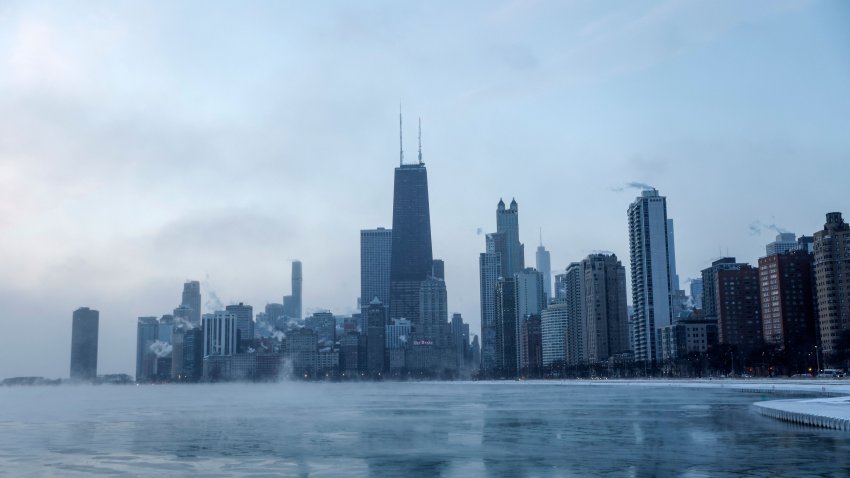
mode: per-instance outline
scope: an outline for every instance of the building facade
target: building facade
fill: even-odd
[[[839,212],[827,213],[824,229],[815,233],[813,241],[815,283],[816,283],[820,338],[824,354],[835,353],[841,345],[842,334],[850,330],[850,228]]]
[[[71,351],[70,364],[70,380],[85,381],[94,381],[97,377],[98,334],[99,330],[99,311],[83,307],[73,311],[72,318]]]

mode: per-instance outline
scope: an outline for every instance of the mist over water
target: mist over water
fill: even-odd
[[[257,385],[133,386],[0,388],[0,472],[16,476],[115,474],[139,476],[241,476],[245,475],[326,476],[749,476],[847,476],[850,471],[850,437],[845,433],[796,427],[757,415],[750,405],[763,397],[730,390],[539,383],[295,383]]]

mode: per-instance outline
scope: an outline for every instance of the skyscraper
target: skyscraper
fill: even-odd
[[[763,338],[759,284],[759,269],[748,264],[742,264],[738,269],[719,269],[715,275],[716,307],[718,326],[718,338],[720,343],[737,346],[740,350],[746,353],[759,345]]]
[[[70,369],[70,376],[71,380],[90,381],[96,380],[97,374],[98,337],[99,321],[99,311],[83,307],[74,311],[72,315],[72,331]]]
[[[541,234],[540,243],[536,251],[536,266],[538,271],[542,274],[543,280],[543,288],[547,301],[552,298],[551,283],[552,282],[551,271],[550,254],[543,245],[542,240],[542,231]]]
[[[390,273],[392,250],[392,229],[380,228],[360,231],[360,287],[361,320],[366,321],[368,307],[376,297],[383,304],[389,304]],[[365,334],[366,324],[360,324]]]
[[[786,357],[796,362],[798,367],[805,362],[802,358],[812,351],[816,343],[817,320],[815,303],[816,297],[814,292],[813,255],[806,250],[794,249],[764,257],[759,259],[759,284],[761,299],[761,312],[764,340],[768,343],[778,345],[786,351]]]
[[[496,367],[500,375],[506,377],[516,377],[518,360],[517,347],[517,333],[515,286],[515,282],[513,278],[508,279],[503,277],[497,282],[495,295],[496,309]]]
[[[585,296],[583,303],[584,335],[585,359],[590,362],[597,362],[606,360],[612,356],[629,351],[627,302],[625,269],[614,254],[590,254],[582,263]]]
[[[301,262],[297,260],[292,262],[291,286],[292,294],[283,297],[284,313],[287,319],[293,319],[299,321],[302,319],[302,266]]]
[[[253,310],[252,306],[241,303],[226,306],[225,310],[235,315],[237,319],[236,325],[239,335],[239,341],[237,345],[237,352],[245,352],[251,346],[255,333],[254,329]]]
[[[795,233],[779,233],[776,237],[774,242],[768,243],[765,248],[766,252],[766,256],[770,256],[792,250],[798,249],[800,246],[797,241]]]
[[[568,266],[562,280],[563,288],[563,296],[562,300],[566,307],[567,322],[566,327],[564,348],[566,365],[576,365],[586,360],[584,340],[584,319],[585,287],[586,283],[581,263],[574,262]]]
[[[645,190],[628,208],[632,292],[634,309],[634,348],[635,360],[653,362],[661,358],[657,350],[656,329],[672,324],[671,292],[672,288],[669,265],[668,228],[666,198],[659,195],[657,189]]]
[[[416,339],[434,343],[437,348],[442,348],[446,346],[446,328],[448,324],[447,309],[447,294],[445,281],[434,277],[430,277],[421,283],[420,292],[420,317],[413,324],[413,332]]]
[[[840,345],[841,333],[850,330],[850,251],[850,226],[843,220],[840,212],[827,213],[824,229],[814,234],[814,267],[817,292],[817,303],[821,343],[825,353],[835,352]]]
[[[237,346],[236,342],[237,332],[237,315],[230,311],[217,311],[213,314],[204,314],[203,320],[204,346],[203,344],[204,357],[217,356],[229,356],[237,353]]]
[[[515,321],[516,327],[515,336],[517,340],[517,371],[522,371],[528,367],[530,358],[529,354],[530,350],[526,347],[527,343],[523,338],[524,322],[533,317],[539,318],[541,312],[547,304],[543,290],[543,280],[540,272],[532,268],[527,268],[514,274],[515,286],[515,304],[516,316]]]
[[[189,319],[195,327],[199,327],[201,323],[201,302],[200,283],[197,281],[185,281],[183,289],[181,305],[191,309]]]
[[[292,297],[293,303],[292,305],[295,318],[299,320],[303,317],[302,303],[303,295],[303,287],[302,264],[298,259],[292,262],[291,282],[292,280]]]
[[[486,246],[486,252],[480,254],[479,260],[480,280],[481,328],[482,339],[481,352],[481,367],[486,375],[491,375],[496,369],[496,342],[497,338],[496,327],[496,286],[501,274],[501,255],[497,251],[497,240],[505,238],[500,234],[487,234],[485,242]]]
[[[496,250],[502,255],[502,274],[506,277],[511,277],[516,273],[521,271],[525,268],[524,255],[524,246],[519,239],[518,212],[518,205],[514,198],[512,200],[510,206],[507,210],[504,203],[500,198],[497,208],[497,233],[504,235],[504,242],[497,241],[497,246],[504,247],[504,250]]]
[[[386,313],[386,308],[377,297],[372,299],[367,309],[366,318],[367,325],[366,332],[367,338],[366,342],[367,346],[366,357],[366,369],[369,374],[374,377],[381,375],[385,369],[386,331],[387,324]]]
[[[564,302],[551,305],[541,312],[542,356],[542,367],[564,366],[566,360],[565,348],[567,327],[568,321],[568,305]]]
[[[159,334],[159,323],[156,317],[139,317],[137,324],[136,382],[144,382],[150,380],[155,373],[156,367],[156,353],[151,350],[151,346],[158,340]]]
[[[690,288],[692,304],[695,309],[703,309],[703,278],[696,278],[691,280]]]
[[[400,150],[400,163],[394,174],[394,187],[389,306],[391,319],[406,318],[414,321],[419,319],[420,284],[432,274],[433,264],[427,174],[427,170],[422,160],[420,141],[419,161],[414,164],[403,164],[403,150]]]

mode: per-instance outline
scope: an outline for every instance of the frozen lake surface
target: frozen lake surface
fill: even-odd
[[[773,397],[727,389],[620,384],[591,386],[567,382],[424,383],[288,383],[257,385],[74,386],[0,388],[0,476],[78,476],[94,474],[144,476],[461,476],[563,476],[706,477],[723,476],[850,477],[850,433],[800,427],[761,416],[753,410],[752,402]]]

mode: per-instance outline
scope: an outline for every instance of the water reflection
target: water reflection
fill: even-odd
[[[39,395],[25,389],[0,391],[4,406],[0,412],[0,466],[13,474],[115,473],[137,475],[210,475],[277,474],[296,476],[637,476],[850,476],[850,437],[846,433],[797,427],[761,417],[749,405],[759,397],[734,391],[548,383],[437,384],[429,383],[331,384],[301,384],[76,388],[63,390],[62,396]]]

